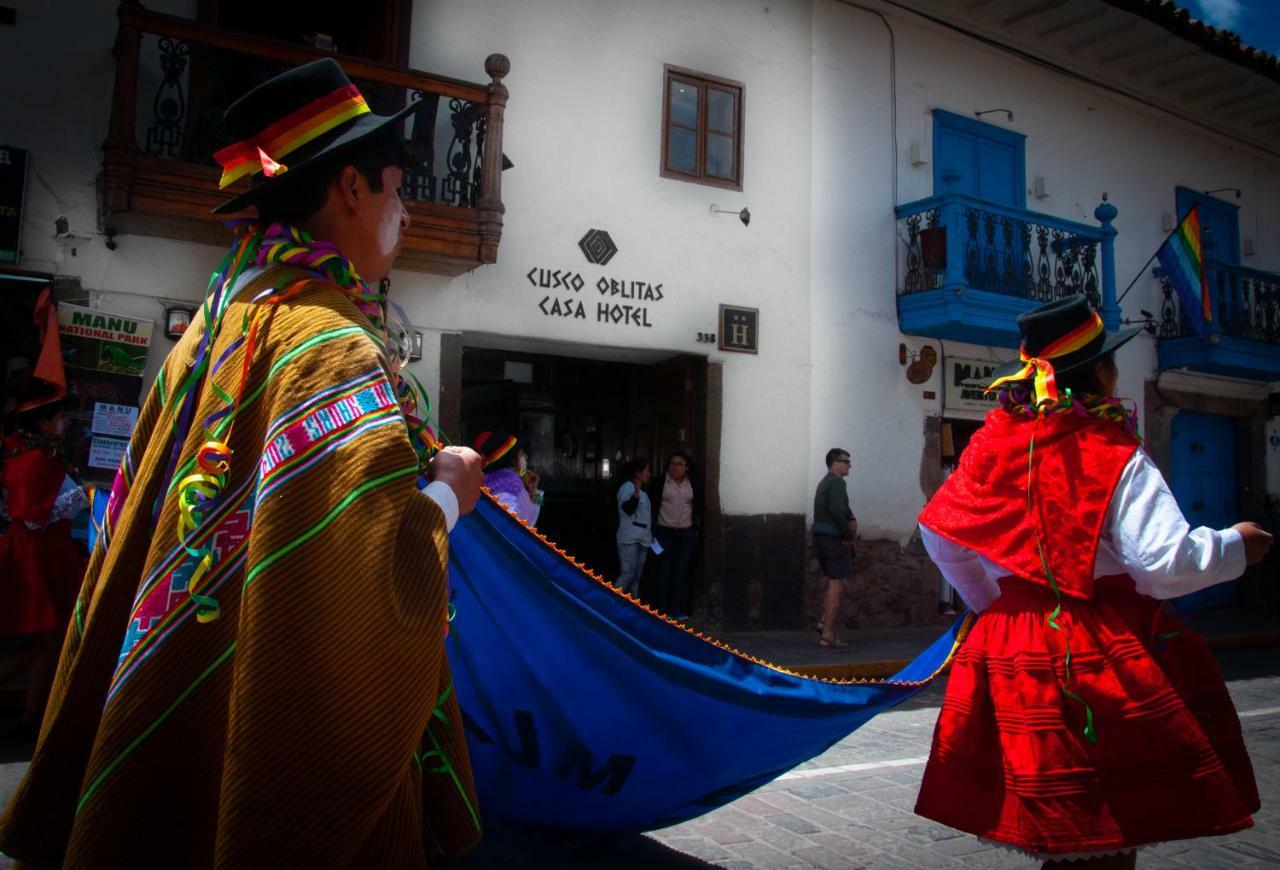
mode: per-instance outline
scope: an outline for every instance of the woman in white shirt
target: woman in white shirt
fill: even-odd
[[[1190,529],[1158,471],[1139,446],[1134,418],[1114,396],[1118,374],[1112,353],[1138,331],[1109,335],[1084,296],[1076,296],[1029,311],[1017,319],[1023,339],[1021,359],[991,385],[1001,388],[1001,409],[992,411],[920,518],[924,544],[947,578],[978,614],[955,658],[916,808],[924,816],[1049,861],[1080,860],[1070,866],[1133,866],[1136,845],[1229,832],[1250,826],[1259,798],[1237,718],[1216,663],[1203,642],[1158,601],[1234,578],[1266,551],[1271,537],[1248,522],[1224,530]]]

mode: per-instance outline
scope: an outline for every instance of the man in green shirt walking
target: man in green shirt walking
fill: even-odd
[[[819,483],[814,497],[814,519],[812,529],[813,548],[827,582],[822,619],[820,626],[822,647],[847,647],[847,643],[836,638],[835,632],[844,579],[851,575],[853,550],[857,524],[849,504],[846,481],[851,465],[849,451],[833,447],[826,455],[827,473]]]

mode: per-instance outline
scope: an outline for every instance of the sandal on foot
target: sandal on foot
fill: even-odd
[[[846,642],[838,639],[829,640],[825,639],[820,639],[820,646],[827,648],[846,648],[850,645]]]

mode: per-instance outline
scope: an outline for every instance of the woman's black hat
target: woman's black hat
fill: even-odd
[[[247,175],[253,176],[253,187],[213,209],[213,214],[231,213],[255,204],[266,191],[329,166],[339,157],[348,157],[375,135],[423,107],[429,101],[415,101],[389,117],[373,114],[356,88],[336,61],[327,57],[289,70],[253,88],[229,107],[224,114],[224,124],[233,143],[214,155],[224,170],[222,188]]]
[[[1142,330],[1139,326],[1113,333],[1105,331],[1100,318],[1084,294],[1076,294],[1024,312],[1016,318],[1022,339],[1020,359],[1001,364],[993,373],[993,381],[1015,375],[1025,368],[1029,360],[1041,359],[1051,363],[1054,372],[1060,374],[1098,360],[1125,344]]]

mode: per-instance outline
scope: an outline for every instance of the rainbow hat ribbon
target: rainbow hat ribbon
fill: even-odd
[[[280,160],[316,138],[348,121],[371,111],[355,84],[348,84],[305,105],[273,123],[257,134],[218,151],[213,156],[224,170],[219,183],[220,190],[248,175],[260,170],[268,179],[288,170]]]
[[[1046,401],[1057,402],[1059,397],[1055,381],[1055,370],[1051,361],[1082,350],[1104,333],[1104,325],[1097,311],[1092,311],[1090,319],[1045,346],[1034,356],[1027,356],[1025,342],[1020,349],[1020,361],[1025,364],[1018,372],[994,380],[984,392],[991,392],[1008,383],[1027,379],[1034,375],[1034,401],[1037,406]]]

